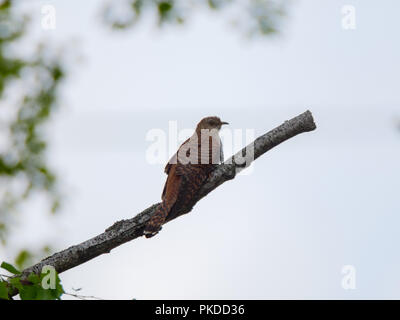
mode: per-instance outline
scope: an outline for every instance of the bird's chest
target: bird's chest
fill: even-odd
[[[201,135],[199,138],[197,135],[193,135],[188,141],[188,142],[182,145],[177,154],[178,158],[178,162],[185,165],[187,164],[200,165],[209,165],[218,164],[220,160],[220,156],[221,144],[220,139],[218,134],[214,134],[212,135]]]
[[[199,147],[198,145],[199,163],[202,164],[218,164],[220,160],[220,154],[221,142],[219,137],[217,133],[216,135],[211,135],[206,137],[202,137],[200,140]]]

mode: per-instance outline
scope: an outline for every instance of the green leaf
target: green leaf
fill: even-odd
[[[28,279],[21,280],[20,277],[10,278],[9,283],[14,287],[18,289],[21,300],[60,300],[62,295],[64,292],[61,282],[57,272],[55,274],[55,289],[43,289],[42,284],[43,280],[46,281],[46,279],[44,279],[48,273],[41,273],[40,275],[32,273],[26,278]]]
[[[27,280],[33,284],[38,284],[40,283],[40,279],[38,275],[32,272],[28,277]]]
[[[19,291],[20,298],[23,300],[36,300],[37,295],[39,287],[32,285],[24,285]]]
[[[18,268],[23,269],[23,267],[31,263],[29,263],[31,260],[33,256],[28,250],[21,250],[18,255],[15,259],[15,263]]]
[[[158,8],[159,16],[161,20],[162,21],[167,19],[168,14],[172,11],[173,7],[172,3],[168,1],[163,1],[158,4]]]
[[[9,279],[9,281],[11,285],[19,290],[22,290],[23,286],[20,281],[20,278],[18,277],[14,278]]]
[[[18,270],[12,265],[8,263],[3,261],[1,265],[0,264],[0,268],[2,268],[8,271],[13,274],[20,274],[22,273]]]
[[[36,298],[38,300],[53,300],[57,299],[56,294],[55,296],[54,290],[46,290],[41,287],[39,289],[38,287]]]
[[[165,14],[173,8],[171,7],[173,7],[171,3],[166,1],[162,1],[164,2],[160,2],[158,5],[159,12],[163,15]]]
[[[11,2],[10,0],[6,0],[1,2],[0,3],[0,10],[5,10],[10,8]]]
[[[4,299],[8,300],[9,299],[8,292],[7,283],[3,281],[0,281],[0,299]]]
[[[42,295],[47,298],[50,297],[52,297],[49,299],[60,299],[62,295],[63,293],[64,295],[64,290],[62,286],[61,281],[57,272],[55,272],[55,289],[41,289],[47,292],[48,293]],[[44,278],[45,276],[46,278],[47,273],[41,273],[40,278],[40,283],[41,285]]]

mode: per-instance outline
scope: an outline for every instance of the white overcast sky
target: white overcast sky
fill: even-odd
[[[35,201],[23,216],[23,222],[14,232],[6,257],[21,247],[50,241],[58,250],[95,236],[117,220],[131,217],[159,200],[165,179],[162,165],[150,165],[144,156],[150,144],[145,138],[148,131],[154,128],[167,129],[169,120],[178,121],[178,129],[193,128],[203,116],[216,115],[229,122],[232,129],[254,129],[257,135],[308,109],[312,110],[318,130],[291,139],[257,160],[253,171],[221,186],[196,205],[192,212],[166,225],[161,233],[152,239],[137,239],[61,275],[65,290],[82,287],[82,293],[111,299],[239,298],[243,299],[284,298],[400,298],[399,218],[400,210],[400,134],[395,122],[400,119],[400,40],[399,2],[395,0],[324,1],[314,0],[293,1],[281,35],[275,38],[248,41],[221,19],[219,15],[204,11],[195,14],[185,27],[158,29],[146,22],[135,29],[120,33],[110,32],[99,20],[102,1],[59,1],[26,1],[33,19],[31,38],[63,46],[78,57],[62,89],[62,105],[50,130],[51,145],[48,156],[57,171],[66,195],[62,212],[57,218],[48,218],[40,201]],[[53,4],[57,10],[56,30],[44,31],[40,25],[42,4]],[[341,23],[341,7],[350,4],[356,8],[356,30],[343,30]],[[344,290],[341,284],[345,264],[356,268],[356,290]]]

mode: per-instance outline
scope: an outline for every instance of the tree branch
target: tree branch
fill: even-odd
[[[150,218],[159,204],[157,203],[130,219],[118,221],[104,232],[93,238],[54,254],[46,258],[29,268],[23,270],[23,276],[28,276],[31,272],[40,273],[44,265],[51,265],[60,273],[84,263],[104,253],[108,253],[114,248],[143,235],[143,230],[146,223]],[[236,173],[248,166],[252,161],[279,144],[301,133],[311,131],[316,128],[312,115],[310,111],[306,111],[293,119],[286,121],[281,125],[267,133],[259,137],[252,143],[233,156],[222,164],[217,166],[211,174],[210,177],[202,187],[196,198],[186,207],[181,209],[180,214],[188,213],[198,201],[204,197],[223,183],[234,178]],[[244,156],[247,161],[245,164],[239,164],[237,160]]]

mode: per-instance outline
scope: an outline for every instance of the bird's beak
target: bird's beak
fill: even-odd
[[[221,120],[221,125],[228,125],[230,123],[222,121]]]

